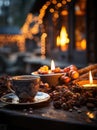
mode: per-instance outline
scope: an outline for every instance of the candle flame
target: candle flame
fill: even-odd
[[[89,80],[90,84],[93,84],[93,79],[91,71],[89,71]]]
[[[51,70],[55,70],[55,64],[53,60],[51,62]]]
[[[70,41],[69,37],[68,39],[68,34],[65,26],[62,26],[60,33],[60,35],[58,35],[56,40],[57,44],[56,42],[57,47],[60,47],[61,51],[66,51],[68,49],[68,45]]]
[[[82,85],[87,88],[89,88],[94,87],[92,88],[97,87],[97,82],[94,81],[96,80],[93,81],[92,73],[93,72],[89,71],[89,78],[88,83]],[[94,82],[96,83],[93,83]]]

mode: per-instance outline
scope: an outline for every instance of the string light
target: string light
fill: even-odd
[[[47,35],[46,33],[43,33],[41,37],[41,58],[44,59],[45,59],[46,55],[45,57],[46,51],[46,47],[45,43]]]
[[[1,47],[5,45],[5,44],[9,44],[10,43],[11,44],[16,42],[18,47],[21,52],[25,51],[25,37],[24,39],[23,35],[17,34],[19,35],[14,34],[16,35],[4,34],[0,34],[0,45]]]
[[[53,13],[54,14],[53,17],[54,15],[53,19],[57,19],[59,16],[58,12],[59,8],[61,8],[69,2],[71,2],[71,0],[51,0],[49,1],[48,1],[44,4],[40,10],[40,12],[38,16],[35,15],[31,13],[28,14],[24,24],[21,29],[21,32],[23,33],[16,35],[9,35],[3,34],[5,35],[1,34],[0,37],[0,46],[2,46],[9,43],[13,43],[17,42],[17,45],[20,51],[24,51],[26,50],[25,45],[25,41],[28,37],[28,39],[33,39],[35,34],[38,34],[40,30],[39,29],[40,25],[44,24],[43,23],[43,19],[46,13],[46,11],[49,7],[50,13]],[[41,31],[43,34],[41,36],[41,51],[42,55],[45,55],[45,40],[44,40],[47,36],[47,34],[43,31],[45,30],[41,30]],[[35,23],[32,27],[30,26],[32,22]],[[53,8],[50,8],[50,6],[51,4],[54,5]],[[65,12],[61,13],[61,14],[65,14],[63,13]],[[66,15],[66,10],[65,13]],[[44,35],[45,33],[45,37]]]

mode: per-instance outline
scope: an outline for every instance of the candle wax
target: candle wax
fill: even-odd
[[[93,84],[95,83],[91,84],[85,84],[82,86],[87,87],[97,87],[97,84]]]

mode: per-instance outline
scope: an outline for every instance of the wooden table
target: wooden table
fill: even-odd
[[[55,109],[52,104],[52,102],[47,102],[39,106],[35,107],[30,106],[28,107],[19,107],[21,108],[15,107],[3,107],[1,103],[0,114],[0,125],[5,127],[11,130],[32,130],[30,129],[36,130],[40,129],[41,130],[48,130],[52,129],[56,130],[57,129],[63,130],[80,129],[78,130],[87,129],[91,128],[89,129],[97,130],[97,121],[95,122],[90,119],[89,118],[86,113],[88,112],[84,109],[83,108],[81,113],[79,113],[76,111],[75,110],[71,112],[58,109]]]

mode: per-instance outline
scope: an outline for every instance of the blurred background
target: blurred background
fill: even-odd
[[[14,75],[29,74],[33,71],[36,71],[40,67],[44,65],[48,65],[49,67],[52,59],[55,61],[55,65],[62,68],[67,66],[71,64],[75,64],[79,69],[90,64],[97,62],[97,23],[97,7],[96,9],[97,2],[94,0],[37,0],[18,0],[20,1],[12,0],[0,0],[0,75],[6,74],[10,75]]]

